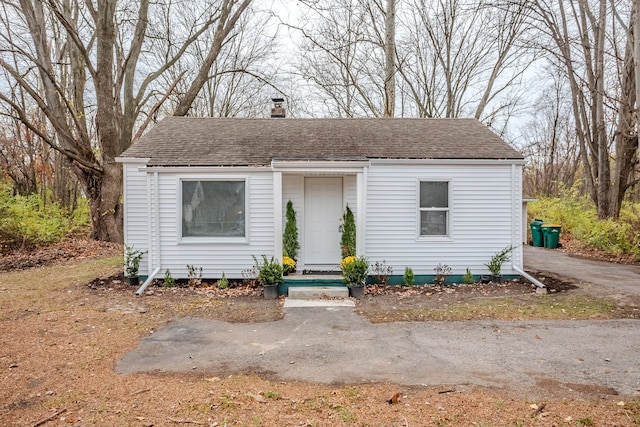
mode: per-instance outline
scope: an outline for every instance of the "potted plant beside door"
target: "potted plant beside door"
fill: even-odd
[[[258,271],[258,280],[263,287],[265,299],[276,299],[278,295],[278,287],[283,280],[283,265],[272,256],[270,260],[264,255],[262,255],[263,261],[261,265],[254,256],[254,260]]]
[[[350,296],[357,298],[361,298],[364,294],[364,289],[368,275],[369,265],[368,260],[364,257],[347,256],[341,261],[340,266],[342,273],[344,282],[349,289]]]

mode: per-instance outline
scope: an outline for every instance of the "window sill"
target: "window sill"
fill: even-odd
[[[188,244],[186,245],[195,244],[248,244],[249,242],[248,238],[244,237],[229,237],[225,238],[207,237],[186,237],[178,240],[178,244]]]
[[[430,243],[435,242],[448,243],[452,243],[453,239],[449,236],[418,236],[415,241],[422,242],[428,242]]]

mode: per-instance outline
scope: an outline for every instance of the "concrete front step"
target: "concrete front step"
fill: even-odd
[[[292,299],[316,299],[325,297],[334,298],[349,298],[349,292],[347,286],[297,286],[295,287],[289,287],[288,292],[288,297]]]
[[[284,303],[284,308],[295,308],[318,307],[355,307],[355,302],[350,299],[317,299],[313,300],[305,299],[299,299],[285,298]]]

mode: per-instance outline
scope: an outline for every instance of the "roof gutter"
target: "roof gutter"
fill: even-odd
[[[526,165],[526,161],[523,159],[494,159],[480,158],[458,159],[454,158],[448,159],[443,158],[423,159],[391,159],[374,158],[370,159],[370,164],[388,164],[393,165],[397,164],[408,165],[406,164],[415,165],[495,165]]]

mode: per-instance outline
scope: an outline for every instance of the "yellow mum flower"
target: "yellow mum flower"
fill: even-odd
[[[342,270],[349,264],[356,262],[357,258],[354,256],[346,256],[340,263],[340,269]]]
[[[296,266],[296,262],[291,258],[287,256],[283,256],[282,261],[282,263],[284,267],[289,269],[290,270],[294,269]]]

